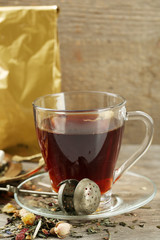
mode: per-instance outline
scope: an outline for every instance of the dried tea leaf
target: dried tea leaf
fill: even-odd
[[[125,227],[126,225],[126,223],[124,222],[119,222],[119,225]]]
[[[88,234],[94,234],[100,231],[100,229],[96,229],[92,227],[91,227],[86,230]]]
[[[130,225],[127,227],[133,230],[135,229],[135,226],[134,225]]]

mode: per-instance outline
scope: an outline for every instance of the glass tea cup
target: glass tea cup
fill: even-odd
[[[125,106],[126,102],[124,98],[116,94],[101,92],[87,91],[85,92],[67,92],[47,95],[40,97],[33,102],[35,125],[39,144],[51,182],[52,187],[54,191],[58,192],[59,187],[59,183],[67,179],[75,179],[80,180],[84,178],[89,178],[97,183],[103,196],[109,200],[113,183],[141,157],[147,150],[151,143],[153,135],[153,120],[148,114],[138,111],[127,112]],[[146,127],[146,131],[144,139],[137,151],[117,169],[115,168],[121,145],[125,122],[129,120],[139,120],[143,121]]]

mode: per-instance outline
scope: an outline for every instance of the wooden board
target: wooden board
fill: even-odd
[[[148,177],[156,183],[157,187],[157,193],[154,199],[149,203],[145,206],[134,211],[130,214],[124,214],[110,218],[111,221],[118,223],[115,227],[108,227],[97,225],[97,223],[93,223],[89,222],[85,223],[80,227],[78,223],[76,229],[75,227],[74,231],[78,232],[76,233],[83,236],[79,239],[88,240],[90,239],[95,240],[104,240],[108,235],[105,229],[108,229],[111,235],[111,240],[120,240],[118,239],[129,240],[137,239],[146,240],[151,240],[149,239],[159,240],[160,233],[160,229],[156,227],[160,225],[160,209],[159,205],[160,201],[160,183],[159,185],[160,178],[159,174],[160,164],[159,158],[160,154],[160,145],[153,145],[145,156],[141,159],[139,161],[131,170],[135,172],[143,175]],[[121,154],[121,160],[127,159],[135,150],[138,146],[125,146]],[[0,214],[0,226],[3,226],[6,222],[8,216],[4,214]],[[99,228],[101,230],[97,232],[99,233],[89,234],[87,233],[87,229],[91,227],[95,229]],[[77,238],[67,237],[66,240],[73,239]],[[124,222],[127,225],[122,226]],[[50,239],[58,239],[54,237]],[[0,200],[2,203],[2,198]]]
[[[118,93],[122,95],[128,100],[127,105],[128,110],[139,110],[147,112],[153,117],[155,124],[155,130],[154,143],[160,143],[160,130],[159,126],[160,116],[159,110],[160,108],[160,73],[159,69],[160,63],[160,2],[157,0],[152,1],[148,0],[137,0],[133,1],[123,0],[114,1],[110,0],[65,0],[27,0],[12,1],[0,0],[1,5],[33,5],[48,5],[57,4],[60,8],[60,12],[58,22],[58,28],[61,54],[62,88],[63,91],[79,90],[91,90],[108,91]],[[130,123],[125,136],[125,143],[135,144],[141,141],[141,136],[144,132],[141,124]]]

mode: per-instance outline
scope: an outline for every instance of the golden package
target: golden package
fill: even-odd
[[[47,94],[59,92],[61,88],[61,77],[59,55],[59,45],[57,37],[57,26],[58,8],[55,6],[26,6],[22,7],[0,7],[0,149],[5,149],[19,144],[31,146],[37,144],[36,135],[34,124],[33,115],[32,102],[38,97]]]

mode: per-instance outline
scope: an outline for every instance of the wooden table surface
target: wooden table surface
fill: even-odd
[[[87,240],[91,239],[96,240],[102,239],[123,240],[160,240],[160,183],[159,185],[160,177],[160,145],[152,145],[149,150],[136,164],[131,170],[135,172],[148,177],[153,180],[157,187],[157,191],[156,195],[153,200],[146,205],[140,208],[135,210],[129,214],[124,214],[110,218],[111,222],[115,222],[117,223],[115,227],[107,227],[103,224],[98,224],[103,222],[102,221],[88,222],[81,224],[81,226],[77,226],[75,230],[80,239]],[[133,146],[125,146],[123,147],[120,155],[120,159],[125,159],[134,151],[137,146]],[[8,215],[0,213],[0,227],[4,226],[6,222]],[[88,229],[96,229],[98,228],[98,232],[87,233]],[[64,239],[78,239],[72,236],[69,236]],[[57,239],[57,237],[53,237],[49,239]],[[110,236],[108,239],[108,231]],[[5,239],[2,236],[1,239]],[[0,203],[2,200],[0,198]]]

